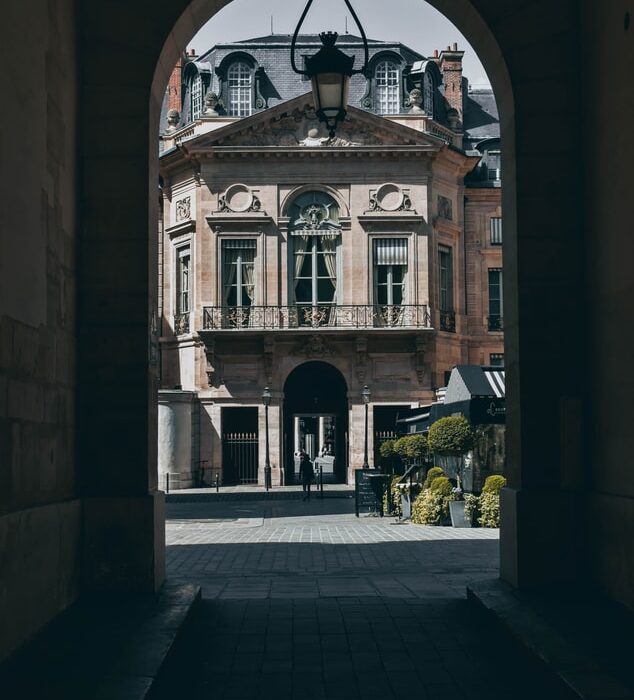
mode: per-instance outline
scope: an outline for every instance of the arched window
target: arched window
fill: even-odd
[[[228,111],[230,116],[244,117],[250,115],[252,110],[252,72],[249,66],[243,62],[238,62],[231,65],[227,73],[228,89],[228,103],[229,107]]]
[[[434,104],[434,82],[430,72],[425,72],[423,82],[423,108],[427,115],[433,118],[434,112],[433,106]]]
[[[341,226],[339,222],[339,207],[333,198],[322,192],[314,191],[300,194],[292,204],[290,211],[291,248],[292,260],[291,264],[293,297],[298,311],[298,325],[328,325],[335,320],[334,306],[337,302],[338,275],[337,254],[340,240]]]
[[[375,93],[376,97],[375,104],[376,111],[381,114],[394,114],[400,112],[399,66],[394,62],[386,60],[378,63],[375,70]]]
[[[190,100],[190,105],[191,119],[192,121],[200,118],[202,112],[203,92],[202,77],[198,74],[196,74],[191,83]]]

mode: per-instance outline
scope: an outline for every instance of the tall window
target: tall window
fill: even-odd
[[[232,63],[227,73],[228,87],[229,116],[243,117],[251,115],[252,91],[252,73],[250,67],[244,62]]]
[[[295,304],[299,307],[298,318],[299,323],[316,326],[335,322],[335,316],[332,312],[337,300],[337,252],[341,229],[339,222],[339,209],[334,199],[323,192],[314,191],[301,194],[296,199],[290,209],[291,226],[292,282]]]
[[[294,236],[294,278],[295,298],[297,305],[331,305],[335,303],[337,283],[336,266],[336,257],[337,239],[330,235],[313,235],[308,237],[300,236]]]
[[[453,311],[454,307],[453,298],[453,271],[452,248],[444,246],[439,246],[438,254],[439,256],[439,299],[441,311]]]
[[[378,306],[377,317],[380,323],[391,326],[399,324],[403,319],[403,305],[405,298],[405,289],[407,266],[407,238],[397,239],[375,239],[373,245],[374,274],[375,286],[375,302]]]
[[[492,331],[502,330],[503,326],[503,311],[502,288],[502,270],[497,268],[488,270],[489,315],[488,320],[488,329]]]
[[[183,247],[176,250],[177,258],[176,281],[176,315],[187,314],[190,310],[190,251],[189,247]]]
[[[202,80],[200,75],[196,75],[191,84],[191,119],[192,121],[200,118],[202,111],[203,96],[202,92],[203,92]]]
[[[492,217],[490,220],[490,231],[491,235],[490,240],[492,245],[502,245],[502,221],[501,217]]]
[[[222,269],[223,305],[227,307],[249,307],[253,304],[255,288],[254,279],[254,268],[256,249],[256,241],[252,239],[240,239],[236,240],[222,240]]]
[[[376,109],[379,114],[395,114],[400,112],[399,68],[396,63],[389,61],[382,61],[376,66],[375,75]]]
[[[425,72],[423,80],[423,106],[424,110],[429,117],[433,117],[433,111],[434,94],[433,96],[434,86],[433,79],[429,72]]]
[[[446,331],[455,332],[455,320],[453,290],[453,269],[452,248],[444,246],[439,246],[438,251],[439,277],[439,300],[440,322],[440,329]]]

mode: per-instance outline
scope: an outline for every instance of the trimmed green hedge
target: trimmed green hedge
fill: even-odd
[[[428,436],[428,441],[429,447],[434,453],[461,455],[473,448],[475,440],[475,434],[468,420],[463,416],[448,416],[435,421],[430,428]]]

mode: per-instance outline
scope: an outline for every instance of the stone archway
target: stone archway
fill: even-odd
[[[574,89],[562,90],[561,85],[576,86],[579,74],[577,53],[563,50],[555,63],[546,49],[557,33],[574,38],[578,20],[574,3],[563,6],[510,6],[506,0],[435,0],[431,3],[459,27],[483,60],[499,99],[503,143],[505,266],[505,320],[507,364],[509,487],[505,494],[502,545],[502,576],[516,584],[571,577],[577,569],[572,525],[536,525],[530,520],[555,498],[561,501],[562,420],[580,440],[576,408],[581,399],[578,377],[585,375],[585,356],[576,351],[587,343],[583,313],[585,290],[582,246],[578,246],[580,176],[574,146],[580,139],[579,124],[569,119],[577,104]],[[87,274],[80,279],[79,402],[78,458],[83,472],[90,473],[87,494],[110,496],[88,500],[87,513],[98,504],[101,511],[139,512],[142,503],[146,509],[148,534],[143,547],[153,540],[159,569],[162,533],[154,527],[159,507],[155,469],[155,366],[151,363],[156,281],[152,264],[156,243],[155,184],[157,180],[156,141],[160,104],[168,76],[179,52],[201,24],[228,2],[221,0],[176,0],[161,8],[143,0],[118,7],[118,22],[106,32],[96,19],[103,8],[99,1],[85,7],[81,29],[83,94],[80,113],[83,130],[98,132],[105,112],[111,126],[119,125],[115,142],[95,141],[83,145],[82,158],[84,211],[81,228],[82,266],[100,270],[99,280]],[[537,153],[532,126],[537,119],[566,125],[566,142],[542,140]],[[149,24],[156,30],[144,32],[141,46],[137,36],[120,37],[119,28]],[[109,350],[114,339],[125,336],[126,356],[117,355],[116,371]],[[543,368],[547,365],[559,368],[545,393],[543,389]],[[103,270],[102,259],[126,260],[126,267]],[[160,576],[146,569],[140,573],[148,584]],[[525,50],[528,33],[536,50]],[[542,159],[548,161],[548,176],[544,177]],[[553,183],[558,183],[557,200],[553,202]],[[86,522],[99,530],[100,519]],[[113,42],[117,45],[116,59],[111,53]],[[97,453],[94,445],[108,445]],[[123,506],[131,500],[138,508]],[[534,547],[536,535],[543,545]],[[115,414],[114,422],[102,420]]]

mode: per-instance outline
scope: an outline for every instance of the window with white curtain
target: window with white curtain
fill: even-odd
[[[251,239],[222,240],[222,275],[223,305],[227,307],[249,307],[254,304],[255,292],[255,273],[256,239]]]
[[[373,249],[375,291],[375,302],[379,305],[400,305],[404,303],[405,297],[405,288],[407,268],[407,238],[387,238],[385,239],[374,239]]]
[[[202,80],[200,75],[197,75],[191,82],[190,104],[191,108],[191,119],[192,121],[200,118],[202,112],[203,96],[203,89]]]
[[[231,116],[244,117],[251,115],[252,95],[252,72],[250,67],[244,62],[236,62],[231,65],[227,73],[229,114]]]
[[[177,257],[176,272],[176,303],[175,308],[176,316],[190,312],[190,261],[191,259],[189,247],[182,247],[177,249],[176,253]]]
[[[375,71],[375,93],[376,97],[375,104],[376,111],[380,114],[395,114],[400,112],[400,100],[399,69],[398,65],[392,61],[382,61],[377,64]]]

